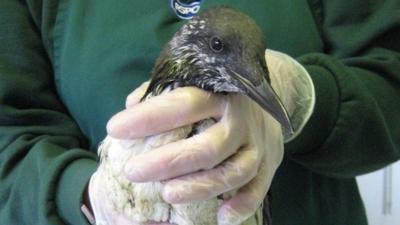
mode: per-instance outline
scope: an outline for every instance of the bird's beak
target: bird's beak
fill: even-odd
[[[283,126],[285,130],[291,133],[293,132],[293,128],[287,112],[277,95],[270,85],[265,79],[256,87],[252,82],[242,75],[232,70],[231,71],[233,76],[242,86],[243,84],[245,94],[261,106],[265,110],[269,113]]]

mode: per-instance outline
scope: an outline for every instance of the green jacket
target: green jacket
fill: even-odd
[[[96,166],[96,146],[106,135],[105,126],[109,118],[124,107],[125,96],[149,77],[149,73],[162,47],[183,23],[172,14],[168,1],[156,0],[135,1],[131,0],[106,1],[54,0],[0,1],[0,224],[9,225],[35,224],[39,225],[72,224],[77,225],[87,223],[79,210],[83,190]],[[316,91],[316,109],[301,135],[286,145],[285,158],[272,183],[274,225],[367,225],[364,209],[354,177],[382,167],[400,158],[400,6],[399,0],[374,1],[348,0],[260,0],[254,1],[232,0],[206,0],[202,6],[202,10],[212,5],[225,4],[242,10],[254,18],[266,34],[269,48],[290,54],[306,67],[314,82]]]

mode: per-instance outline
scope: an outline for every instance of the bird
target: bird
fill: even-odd
[[[283,105],[270,85],[269,73],[264,55],[266,47],[265,38],[261,30],[252,18],[236,9],[225,6],[218,6],[207,9],[195,16],[181,27],[164,47],[156,61],[151,74],[151,79],[146,91],[140,101],[144,101],[180,87],[193,86],[213,93],[222,94],[238,93],[247,96],[278,121],[286,131],[292,131],[292,126],[288,115]],[[190,137],[205,130],[216,122],[214,118],[208,118],[196,123],[187,125],[159,134],[139,139],[127,140],[120,140],[107,136],[101,144],[98,150],[100,160],[98,171],[105,183],[104,187],[112,201],[112,208],[140,224],[145,224],[150,221],[167,222],[179,225],[217,225],[217,211],[222,202],[221,196],[196,202],[180,204],[170,204],[164,201],[161,195],[163,186],[162,182],[156,182],[134,183],[129,181],[124,174],[124,168],[129,158],[151,150],[166,144]],[[264,203],[264,224],[270,225],[271,219],[268,197]],[[262,224],[256,213],[253,219],[242,223],[248,225]]]

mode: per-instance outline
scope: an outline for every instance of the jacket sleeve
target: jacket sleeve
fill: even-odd
[[[314,53],[301,56],[297,59],[303,64],[310,74],[315,85],[316,97],[315,110],[310,120],[301,134],[286,146],[288,155],[292,159],[317,173],[337,177],[352,177],[378,169],[400,159],[400,18],[400,5],[398,0],[375,1],[367,4],[363,1],[327,0],[313,5],[317,23],[320,25],[321,35],[324,40],[325,53]]]
[[[51,46],[48,37],[54,26],[55,11],[50,11],[59,7],[57,1],[53,1],[49,4],[38,2],[29,2],[13,0],[0,1],[0,184],[0,224],[7,224],[85,224],[86,222],[80,211],[81,196],[90,176],[96,167],[95,154],[83,149],[87,144],[79,128],[71,118],[57,96],[53,78]]]

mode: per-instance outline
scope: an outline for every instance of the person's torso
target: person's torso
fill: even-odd
[[[185,22],[175,17],[167,0],[134,1],[130,0],[90,2],[74,0],[69,2],[67,7],[61,9],[54,36],[57,38],[55,47],[56,67],[55,83],[61,99],[90,142],[92,151],[96,151],[97,145],[106,135],[106,123],[111,116],[124,108],[125,99],[128,94],[143,82],[149,79],[151,70],[162,47]],[[358,210],[361,206],[360,200],[356,198],[353,203],[339,210],[341,204],[349,204],[346,198],[357,192],[354,180],[341,181],[320,176],[285,158],[275,177],[272,187],[273,203],[272,208],[275,225],[315,225],[322,221],[324,225],[349,225],[356,221],[363,221],[358,218],[345,224],[337,224],[338,218],[343,217],[346,221],[349,215],[343,215],[347,208]],[[262,0],[252,1],[234,0],[204,0],[200,12],[214,5],[227,5],[245,12],[257,22],[265,34],[268,48],[284,52],[294,57],[313,52],[323,52],[323,43],[318,28],[314,5],[305,0]],[[335,203],[332,199],[338,199]]]
[[[105,125],[110,116],[123,108],[125,97],[141,83],[149,79],[151,70],[162,47],[185,22],[177,18],[171,9],[168,1],[109,1],[93,4],[88,2],[74,1],[70,2],[69,10],[64,11],[58,22],[62,29],[57,30],[62,34],[56,34],[59,38],[58,68],[56,68],[56,85],[63,101],[78,124],[91,143],[91,147],[95,148],[105,135]],[[285,52],[295,57],[309,52],[322,51],[322,44],[312,12],[306,0],[298,1],[287,0],[283,1],[217,1],[205,0],[202,5],[200,11],[214,5],[226,5],[239,9],[254,18],[265,34],[268,48]]]

